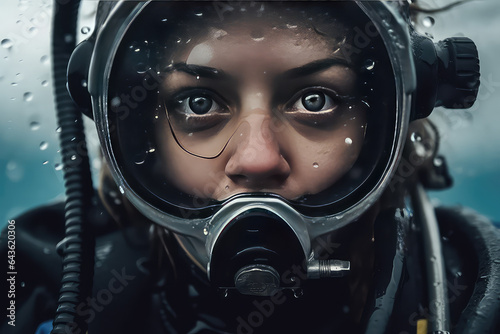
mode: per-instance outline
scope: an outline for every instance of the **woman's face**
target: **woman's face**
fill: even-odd
[[[305,20],[290,18],[285,26],[276,26],[273,20],[261,19],[222,23],[215,27],[210,26],[197,35],[182,36],[181,40],[190,39],[189,43],[182,42],[169,57],[170,66],[164,78],[161,93],[164,110],[156,127],[158,141],[166,176],[178,189],[195,196],[219,200],[244,192],[272,192],[289,199],[295,199],[303,195],[317,193],[331,186],[350,169],[356,160],[363,144],[368,106],[359,97],[357,67],[344,57],[343,48],[347,42],[340,24],[329,24],[327,34],[310,27]]]

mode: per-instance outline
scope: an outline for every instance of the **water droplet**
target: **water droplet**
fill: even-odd
[[[116,97],[112,98],[110,102],[112,107],[118,107],[120,105],[121,101],[120,97]]]
[[[3,39],[0,43],[3,48],[10,49],[13,45],[13,44],[12,40],[8,39]]]
[[[422,18],[422,23],[424,27],[428,28],[432,27],[435,23],[435,19],[433,17],[429,16]]]
[[[422,139],[421,135],[417,132],[413,132],[411,135],[411,141],[414,142],[418,142],[422,141]]]
[[[167,22],[168,20],[169,19],[165,18],[160,21],[162,22]]]
[[[64,39],[65,43],[69,43],[68,44],[72,42],[73,40],[73,36],[70,34],[66,34],[65,36],[64,34]]]
[[[59,171],[63,169],[63,165],[60,163],[56,163],[54,167],[56,171]]]
[[[46,165],[50,162],[47,160],[46,160],[41,164]]]
[[[203,15],[203,13],[201,12],[197,12],[194,14],[198,17],[202,17]]]
[[[90,27],[86,26],[85,26],[81,28],[81,33],[83,34],[87,34],[91,31]]]
[[[149,68],[149,66],[143,63],[138,63],[137,65],[136,63],[135,69],[138,74],[144,74]]]
[[[46,65],[47,64],[49,63],[49,57],[46,55],[45,55],[41,57],[40,60],[41,63]]]
[[[76,155],[72,155],[70,159],[73,161],[74,161],[78,158],[77,157]]]
[[[41,83],[42,86],[47,87],[48,85],[48,80],[43,80]]]
[[[13,82],[12,81],[11,86],[15,86],[14,87],[18,85],[18,83],[17,82]]]
[[[313,168],[319,168],[319,164],[316,162],[313,163]]]
[[[26,284],[24,283],[26,282],[21,282],[20,285],[23,289],[24,288]]]
[[[434,166],[438,167],[442,166],[443,162],[443,159],[439,157],[436,157],[433,161]]]
[[[81,86],[86,88],[88,85],[87,80],[83,79],[81,82]]]
[[[40,150],[46,150],[48,148],[49,144],[47,142],[43,141],[40,143]]]
[[[295,289],[293,290],[293,294],[295,298],[299,298],[303,296],[303,290],[299,288],[300,289]]]
[[[346,139],[345,137],[345,142],[347,145],[351,145],[353,141],[352,140],[351,138],[347,137]]]
[[[49,254],[51,253],[49,248],[45,247],[44,249],[43,247],[43,253],[48,255]]]
[[[141,152],[136,155],[134,159],[134,163],[137,165],[141,165],[144,164],[146,158],[146,154],[145,152],[143,153]]]
[[[224,292],[223,296],[225,297],[223,298],[227,298],[229,293],[228,289],[225,289]]]
[[[225,190],[229,190],[230,189],[229,185],[226,185],[225,188]]]
[[[30,34],[33,38],[33,34],[34,36],[38,31],[39,30],[35,27],[30,27],[28,31],[29,31]]]
[[[374,61],[371,59],[367,59],[364,63],[364,69],[369,70],[367,71],[372,71],[374,69],[375,65],[375,61]]]
[[[55,131],[57,132],[55,133],[59,133],[63,130],[62,129],[61,127],[57,127]]]
[[[29,125],[31,130],[34,131],[38,130],[40,127],[40,123],[39,123],[35,121],[34,121],[29,124],[31,125]]]
[[[203,230],[203,234],[206,235],[210,234],[209,233],[209,231],[207,227],[206,226]]]

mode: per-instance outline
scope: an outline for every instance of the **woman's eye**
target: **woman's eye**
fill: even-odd
[[[224,108],[222,107],[209,96],[201,95],[194,95],[180,99],[177,99],[175,108],[177,112],[186,115],[204,115],[215,112],[223,112]]]
[[[338,105],[333,98],[319,90],[315,90],[313,91],[309,91],[305,93],[293,104],[292,109],[294,111],[304,111],[314,112],[325,111],[330,110],[334,108]]]
[[[214,101],[210,98],[203,96],[195,96],[189,98],[188,101],[189,108],[190,108],[192,112],[196,114],[201,115],[208,113],[211,109],[214,103]]]

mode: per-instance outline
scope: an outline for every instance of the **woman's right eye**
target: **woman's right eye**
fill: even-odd
[[[227,112],[227,108],[216,102],[211,96],[203,94],[195,94],[190,96],[176,99],[174,105],[175,111],[179,114],[187,116],[198,116],[207,115],[213,113],[222,113]]]

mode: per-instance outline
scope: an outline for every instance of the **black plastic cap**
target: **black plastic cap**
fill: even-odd
[[[470,108],[474,103],[477,97],[480,81],[480,70],[478,52],[475,44],[471,39],[464,37],[452,37],[439,42],[436,47],[439,60],[439,79],[436,106],[442,106],[446,108],[457,109]]]
[[[91,98],[87,87],[88,83],[88,74],[90,65],[90,61],[92,54],[94,45],[91,41],[87,40],[79,44],[72,53],[67,70],[67,89],[72,99],[79,107],[82,112],[88,117],[93,118],[91,106]]]

